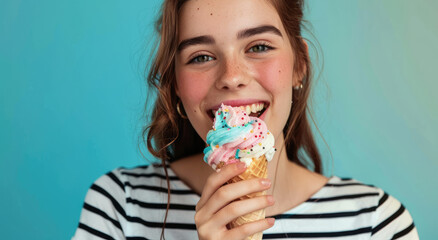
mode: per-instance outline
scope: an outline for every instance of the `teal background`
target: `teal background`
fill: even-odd
[[[148,0],[114,1],[29,1],[7,0],[0,2],[0,199],[1,212],[0,229],[3,239],[69,239],[74,233],[87,189],[99,176],[119,166],[131,167],[146,163],[137,146],[137,139],[143,124],[142,112],[147,90],[143,82],[143,73],[151,43],[152,22],[160,2]],[[322,52],[311,51],[320,76],[315,84],[314,115],[323,138],[316,134],[327,170],[326,175],[334,174],[344,177],[352,177],[369,184],[379,186],[398,199],[408,208],[415,221],[421,239],[433,239],[437,237],[434,231],[438,198],[435,175],[438,169],[437,157],[438,108],[437,89],[438,23],[436,15],[438,1],[378,0],[314,0],[309,2],[307,19],[313,24],[313,31]]]

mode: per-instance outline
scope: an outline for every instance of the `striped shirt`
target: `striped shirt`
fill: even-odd
[[[341,178],[334,176],[329,179],[328,183],[306,201],[283,214],[275,215],[276,222],[274,226],[264,231],[263,239],[300,239],[304,240],[317,239],[374,239],[419,239],[417,231],[410,214],[400,202],[379,188],[361,183],[353,179]],[[73,239],[159,239],[168,199],[164,168],[159,166],[152,165],[136,167],[131,169],[119,168],[114,170],[99,178],[90,188],[86,196],[80,218],[80,222]],[[197,239],[196,226],[194,222],[195,207],[200,197],[175,175],[171,168],[167,166],[170,178],[171,194],[170,209],[168,214],[165,232],[165,238],[169,240],[176,239]]]

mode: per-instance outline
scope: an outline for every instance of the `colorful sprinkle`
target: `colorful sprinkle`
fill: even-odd
[[[241,149],[237,149],[235,154],[235,158],[238,159],[240,159],[239,155],[238,157],[240,150]]]

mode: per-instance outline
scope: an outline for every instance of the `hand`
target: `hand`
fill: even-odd
[[[241,162],[234,164],[226,165],[218,172],[211,174],[207,180],[200,199],[196,206],[195,223],[197,227],[199,240],[206,240],[223,239],[232,240],[240,240],[259,232],[263,231],[273,226],[274,222],[273,218],[264,219],[245,224],[232,229],[227,229],[226,225],[236,218],[248,213],[265,208],[274,204],[274,200],[272,196],[268,195],[242,200],[235,200],[245,195],[266,190],[271,186],[269,179],[263,179],[257,178],[224,185],[229,179],[240,174],[246,170],[245,163]]]

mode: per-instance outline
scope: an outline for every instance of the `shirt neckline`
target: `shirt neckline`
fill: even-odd
[[[282,213],[275,215],[271,217],[280,216],[286,214],[292,214],[297,213],[310,206],[308,205],[310,204],[305,204],[311,199],[316,199],[322,195],[324,195],[328,190],[327,185],[338,182],[341,179],[337,176],[331,176],[325,185],[323,185],[320,189],[307,199],[303,202],[296,206]],[[187,190],[191,191],[197,198],[199,202],[199,200],[201,196],[190,188],[186,183],[179,178],[171,168],[170,165],[166,165],[167,170],[171,173],[169,176],[171,175],[176,177],[181,186]]]
[[[311,199],[317,199],[325,195],[327,191],[329,191],[328,185],[339,181],[340,178],[337,176],[331,176],[325,185],[324,185],[316,192],[303,202],[296,206],[287,210],[282,213],[271,216],[272,217],[274,217],[284,215],[295,214],[301,212],[305,209],[311,206],[308,202]]]

